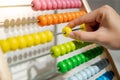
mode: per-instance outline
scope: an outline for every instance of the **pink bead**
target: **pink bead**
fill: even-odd
[[[70,8],[74,8],[74,4],[75,5],[73,1],[74,0],[69,0],[70,2]]]
[[[52,6],[53,11],[54,10],[58,8],[57,3],[55,0],[51,0]]]
[[[46,0],[47,5],[47,9],[50,10],[52,9],[52,4],[50,0]]]
[[[66,9],[67,7],[67,2],[66,4],[65,0],[61,0],[62,4],[62,9]]]
[[[70,1],[69,0],[65,0],[66,2],[67,8],[70,8]]]
[[[57,5],[58,9],[62,9],[62,4],[61,0],[56,0]]]
[[[47,10],[47,4],[45,0],[39,0],[41,4],[41,10]]]
[[[38,11],[36,10],[40,10],[41,6],[41,4],[39,0],[33,0],[32,3],[33,4],[32,9]]]
[[[78,2],[78,6],[79,8],[83,5],[82,4],[81,0],[77,0]]]
[[[79,4],[78,5],[78,0],[74,0],[74,4],[75,4],[74,8],[77,8]]]

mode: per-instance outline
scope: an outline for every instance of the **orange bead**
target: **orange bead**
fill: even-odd
[[[50,15],[45,15],[47,19],[47,25],[49,25],[53,23],[53,17]]]
[[[62,14],[63,17],[63,21],[64,23],[68,21],[68,18],[66,14]]]
[[[53,18],[53,24],[58,24],[58,18],[56,14],[54,14],[50,16],[54,17]]]
[[[63,18],[62,14],[57,14],[58,19],[58,23],[62,23],[63,22]]]
[[[73,12],[70,13],[72,16],[73,21],[76,17],[75,13]]]
[[[70,13],[66,13],[67,17],[68,17],[68,21],[71,21],[72,19],[72,15]]]
[[[75,13],[77,18],[80,17],[79,12],[77,12]]]
[[[40,15],[39,17],[38,15],[38,20],[39,20],[38,24],[41,26],[43,26],[47,25],[47,17],[42,15]]]

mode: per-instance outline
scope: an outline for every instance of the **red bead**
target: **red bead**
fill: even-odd
[[[46,10],[47,8],[47,4],[45,0],[40,0],[41,6],[41,10]]]
[[[42,9],[41,8],[41,4],[39,0],[33,0],[32,3],[33,4],[32,9],[37,11],[38,10]]]
[[[47,5],[47,9],[50,10],[52,9],[52,5],[53,6],[51,1],[50,0],[46,0]]]
[[[53,11],[54,10],[57,9],[57,2],[55,0],[51,0],[52,6]]]
[[[62,9],[66,9],[67,5],[65,1],[63,0],[61,0],[62,4]]]
[[[61,0],[56,0],[57,6],[58,9],[62,9],[62,4]]]

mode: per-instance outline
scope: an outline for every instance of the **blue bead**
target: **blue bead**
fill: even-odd
[[[102,79],[105,80],[111,80],[105,76],[101,76]]]
[[[100,77],[95,80],[104,80]]]
[[[87,69],[82,70],[87,74],[87,79],[89,79],[92,75],[90,70],[86,68]]]
[[[79,80],[74,76],[72,76],[67,79],[69,80]]]
[[[83,77],[78,73],[77,73],[73,76],[77,77],[78,80],[83,80]]]

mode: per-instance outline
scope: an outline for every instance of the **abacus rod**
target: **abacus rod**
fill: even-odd
[[[79,30],[84,28],[77,28],[72,30],[73,31]],[[57,35],[66,34],[62,32],[61,32],[56,34]]]
[[[6,5],[0,6],[0,8],[4,8],[11,7],[26,7],[33,6],[33,4],[23,4],[21,5]]]

